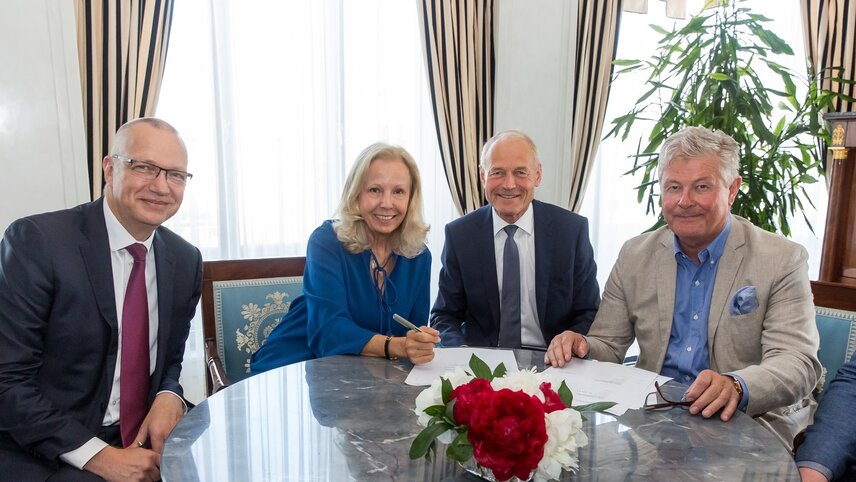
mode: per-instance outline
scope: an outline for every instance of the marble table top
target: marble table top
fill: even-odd
[[[163,481],[431,481],[476,481],[440,450],[431,461],[409,459],[408,452],[413,439],[420,429],[413,411],[415,398],[424,387],[412,387],[403,383],[412,365],[408,362],[356,356],[336,356],[291,365],[243,380],[206,399],[184,417],[167,440],[160,464]],[[580,450],[580,471],[576,474],[565,473],[561,480],[588,481],[724,481],[747,480],[799,481],[798,472],[787,449],[771,434],[751,418],[739,412],[729,423],[692,416],[683,407],[660,411],[630,410],[620,417],[587,412],[584,425],[590,444]],[[543,367],[541,351],[516,350],[519,367]]]

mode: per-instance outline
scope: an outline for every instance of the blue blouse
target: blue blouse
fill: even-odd
[[[431,256],[427,248],[412,259],[395,254],[394,269],[386,280],[383,296],[377,290],[370,268],[371,250],[355,254],[348,252],[336,236],[331,221],[327,220],[313,232],[308,242],[303,293],[292,302],[290,309],[251,360],[251,373],[255,374],[289,364],[314,358],[342,354],[360,354],[365,345],[376,334],[404,336],[407,330],[392,319],[392,313],[398,313],[418,326],[427,325],[429,310],[429,292]]]

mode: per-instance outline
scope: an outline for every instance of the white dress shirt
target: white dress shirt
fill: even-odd
[[[521,328],[521,342],[523,346],[546,347],[537,313],[535,277],[535,254],[534,211],[531,203],[523,215],[514,224],[519,227],[514,236],[514,242],[517,244],[520,264],[520,282],[521,294],[520,298]],[[493,210],[494,245],[499,293],[501,294],[503,283],[503,263],[504,247],[507,235],[503,228],[510,224],[504,220]]]
[[[105,427],[119,422],[120,410],[120,373],[122,350],[122,329],[124,297],[133,264],[133,258],[125,248],[134,243],[141,243],[147,248],[145,278],[149,316],[150,375],[154,370],[157,362],[158,305],[155,258],[152,248],[153,236],[144,241],[136,241],[121,224],[110,209],[106,199],[103,203],[105,220],[110,248],[114,290],[118,323],[118,349],[116,363],[108,406],[103,421]],[[93,438],[79,448],[60,456],[61,460],[80,469],[93,457],[108,444],[97,438]]]

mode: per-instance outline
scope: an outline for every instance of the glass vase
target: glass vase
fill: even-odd
[[[460,466],[469,473],[481,478],[481,479],[492,482],[502,482],[496,478],[491,470],[481,466],[472,458],[465,462],[459,462]],[[523,479],[513,476],[507,482],[527,482],[533,480],[535,472],[534,469],[528,478]]]

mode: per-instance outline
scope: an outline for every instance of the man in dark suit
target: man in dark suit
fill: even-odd
[[[829,480],[856,480],[856,419],[852,416],[856,405],[856,353],[849,361],[839,368],[837,375],[826,390],[815,414],[813,424],[806,429],[806,439],[796,452],[796,461],[799,468],[801,477],[804,482],[825,482]]]
[[[533,200],[534,192],[541,180],[541,167],[534,142],[520,131],[504,131],[489,139],[482,149],[480,171],[489,204],[448,224],[446,228],[438,297],[432,310],[431,325],[440,331],[443,346],[465,345],[517,347],[523,346],[546,347],[553,337],[565,330],[588,331],[600,302],[594,258],[585,218],[559,207]]]
[[[179,380],[185,342],[201,291],[202,259],[197,249],[161,225],[179,209],[188,178],[186,147],[174,128],[162,120],[147,118],[126,123],[117,133],[109,156],[103,158],[104,196],[96,201],[66,210],[26,217],[11,224],[0,245],[0,474],[4,480],[159,480],[159,455],[166,437],[186,411]]]

